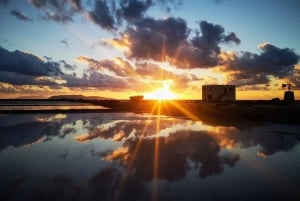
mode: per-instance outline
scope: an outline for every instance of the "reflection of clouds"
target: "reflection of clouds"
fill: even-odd
[[[254,127],[250,129],[246,132],[244,131],[240,131],[236,133],[234,132],[228,132],[226,140],[233,142],[238,143],[241,148],[247,148],[256,146],[260,146],[257,155],[261,157],[266,157],[275,153],[281,151],[287,152],[293,149],[299,142],[297,134],[293,135],[278,134],[270,132],[269,128],[274,128],[280,130],[284,129],[288,131],[290,130],[295,131],[299,130],[299,126],[287,125],[283,125],[277,124],[275,125],[272,124],[258,127]]]
[[[54,121],[61,120],[66,118],[66,115],[64,114],[55,114],[57,115],[52,115],[48,116],[50,115],[44,116],[36,116],[35,119],[36,122],[49,122]]]
[[[227,178],[231,178],[236,169],[238,174],[244,171],[238,163],[243,165],[241,152],[246,152],[247,148],[255,147],[258,151],[257,155],[262,158],[280,151],[290,151],[300,142],[294,136],[281,134],[283,130],[289,133],[299,130],[299,126],[267,125],[253,125],[246,130],[231,126],[213,126],[185,119],[160,117],[160,127],[157,131],[157,118],[145,115],[123,113],[119,114],[73,114],[64,116],[44,115],[11,115],[18,120],[15,126],[12,122],[13,118],[8,117],[8,123],[0,122],[1,131],[0,140],[0,149],[9,145],[18,146],[32,143],[41,140],[51,139],[53,136],[62,137],[72,133],[79,142],[95,141],[82,145],[73,141],[71,147],[67,142],[57,154],[60,163],[70,164],[73,158],[72,168],[78,177],[67,176],[58,174],[55,169],[50,175],[44,175],[32,187],[32,192],[27,192],[31,196],[23,197],[32,200],[135,200],[150,200],[152,188],[155,144],[159,144],[157,169],[158,189],[163,185],[168,188],[158,192],[157,200],[183,200],[175,195],[173,186],[178,185],[180,188],[195,175],[201,178],[198,183],[202,187],[208,183],[220,182],[219,178],[211,176],[224,174]],[[26,185],[32,185],[32,179],[21,180],[14,186],[7,186],[8,192],[21,192]],[[11,197],[3,197],[0,190],[0,200],[11,200]],[[205,191],[190,190],[198,195]],[[219,185],[230,185],[230,180]],[[97,163],[90,161],[91,155]],[[85,171],[83,166],[92,167]],[[251,194],[259,191],[250,189]],[[53,149],[46,153],[53,154]],[[108,147],[100,148],[99,144]],[[42,121],[34,121],[37,119],[45,119]],[[231,172],[232,167],[237,168]],[[117,194],[119,199],[114,199]],[[192,187],[187,184],[186,188]],[[279,131],[274,133],[269,131]],[[76,168],[80,169],[77,173]]]
[[[129,159],[129,149],[126,147],[121,147],[119,148],[115,150],[114,150],[104,157],[105,160],[111,161],[120,159],[123,163],[127,163],[127,162]]]
[[[132,119],[131,121],[127,120],[121,120],[104,123],[89,129],[88,133],[77,136],[74,138],[79,142],[86,142],[96,138],[105,139],[112,139],[118,141],[128,138],[133,135],[134,136],[152,136],[156,134],[157,130],[157,119],[146,119],[142,120],[138,119],[139,120]],[[162,118],[160,121],[160,131],[158,131],[163,133],[167,131],[169,133],[175,129],[177,124],[181,123],[183,125],[187,120],[168,118]]]
[[[133,177],[129,177],[123,190],[118,197],[118,199],[115,199],[118,192],[118,186],[120,186],[121,180],[121,174],[116,168],[112,167],[106,167],[95,174],[90,178],[86,181],[82,183],[76,183],[72,178],[63,175],[50,178],[43,180],[33,191],[30,200],[37,201],[44,200],[42,201],[55,200],[74,201],[87,200],[91,201],[95,200],[108,201],[112,200],[125,201],[129,201],[138,200],[143,201],[150,200],[150,192],[139,178]]]
[[[60,200],[64,200],[68,201],[75,200],[79,200],[78,198],[81,188],[76,184],[72,181],[72,178],[65,176],[55,176],[44,181],[32,192],[32,196],[31,200],[35,201],[39,201],[44,200],[42,201]]]
[[[245,148],[259,145],[260,149],[258,155],[263,156],[267,156],[275,153],[279,151],[290,151],[299,141],[293,135],[281,135],[269,130],[298,130],[297,126],[286,126],[283,128],[275,127],[275,129],[267,125],[260,125],[260,127],[253,127],[253,124],[245,130],[241,130],[236,127],[230,126],[214,126],[206,125],[199,121],[195,122],[190,120],[177,118],[172,118],[164,116],[160,117],[160,128],[157,132],[157,117],[149,115],[142,115],[130,113],[101,113],[99,114],[74,114],[70,115],[62,114],[37,114],[15,115],[0,115],[0,127],[1,131],[0,140],[0,150],[10,145],[17,147],[24,145],[29,145],[37,142],[49,140],[54,136],[63,138],[69,134],[79,132],[75,139],[79,142],[86,142],[97,138],[122,142],[132,138],[143,136],[146,138],[153,138],[158,136],[163,137],[168,137],[179,131],[206,131],[218,144],[222,148],[230,149],[239,148]]]
[[[50,122],[36,122],[32,116],[33,115],[27,115],[21,116],[23,115],[20,116],[26,120],[23,124],[21,121],[16,123],[15,125],[9,125],[7,126],[5,125],[0,128],[1,129],[0,142],[0,149],[2,149],[10,145],[17,147],[20,146],[25,145],[29,145],[42,140],[45,134],[51,136],[57,128],[61,126],[61,124],[57,122],[56,123]]]
[[[39,144],[37,143],[41,142],[45,140],[45,137],[42,137],[33,142],[30,142],[29,144],[25,144],[22,146],[26,147],[29,147],[34,144]]]
[[[221,148],[216,138],[215,138],[205,131],[184,131],[177,131],[168,137],[159,137],[159,146],[158,178],[171,181],[181,179],[183,179],[187,171],[190,167],[187,161],[188,158],[197,166],[200,162],[199,175],[203,177],[221,173],[224,169],[224,165],[234,166],[239,159],[239,155],[234,153],[228,153],[224,155],[219,154]],[[127,161],[133,161],[132,166],[134,173],[146,180],[152,180],[153,175],[153,171],[154,152],[156,140],[155,138],[145,138],[142,142],[140,147],[136,155],[133,153],[140,139],[129,139],[124,143],[125,148],[118,149],[111,152],[106,155],[105,159],[110,160],[120,160],[125,167],[130,163]]]
[[[50,140],[54,136],[63,137],[72,132],[74,132],[74,128],[65,125],[69,124],[69,120],[65,114],[58,114],[54,115],[50,114],[16,114],[14,115],[0,115],[0,128],[1,132],[0,139],[0,150],[8,146],[12,146],[16,147],[23,146],[28,146],[44,141]]]

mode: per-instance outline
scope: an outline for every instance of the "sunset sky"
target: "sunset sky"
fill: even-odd
[[[99,96],[120,99],[126,99],[133,95],[148,95],[157,92],[170,92],[177,99],[201,99],[201,88],[203,84],[234,84],[237,88],[237,99],[269,99],[278,97],[282,100],[284,91],[281,87],[283,83],[292,83],[296,98],[300,100],[300,0],[254,0],[250,1],[236,0],[97,0],[0,0],[0,98],[16,98],[21,97],[46,98],[53,95],[74,94],[90,96]]]

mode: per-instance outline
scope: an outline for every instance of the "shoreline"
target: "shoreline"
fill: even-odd
[[[300,106],[299,102],[291,104],[282,104],[284,103],[277,104],[268,102],[269,104],[254,102],[251,105],[249,102],[229,103],[212,103],[196,101],[155,101],[151,100],[133,101],[120,101],[105,100],[92,103],[93,105],[105,107],[107,108],[83,108],[51,109],[8,109],[0,110],[0,114],[43,114],[66,113],[121,113],[125,112],[142,113],[146,113],[156,115],[165,115],[175,117],[185,117],[194,120],[202,120],[231,122],[246,121],[272,122],[294,124],[300,124]]]

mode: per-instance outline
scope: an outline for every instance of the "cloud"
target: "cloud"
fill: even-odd
[[[127,89],[130,87],[125,79],[119,78],[112,76],[96,72],[92,72],[88,75],[86,75],[81,78],[67,74],[61,77],[61,78],[67,82],[63,86],[70,87],[88,87],[103,88],[113,90]]]
[[[69,0],[69,4],[70,3],[73,10],[76,11],[82,10],[81,0]]]
[[[226,73],[227,75],[228,82],[232,84],[237,84],[238,86],[247,85],[251,85],[263,83],[267,83],[270,79],[268,78],[271,76],[278,78],[282,78],[290,76],[294,73],[294,67],[298,62],[300,57],[292,49],[286,48],[279,48],[274,45],[265,43],[259,46],[262,52],[258,54],[248,52],[244,52],[240,55],[234,54],[223,59],[224,65],[220,71]]]
[[[108,5],[107,1],[97,0],[95,3],[94,10],[89,12],[88,13],[88,17],[90,20],[104,29],[111,30],[115,29],[115,22],[113,14],[111,11],[109,6]]]
[[[50,20],[62,23],[67,23],[73,21],[72,17],[68,15],[66,15],[63,13],[55,13],[46,11],[44,16],[42,16],[42,19],[46,20]]]
[[[239,44],[240,40],[234,33],[224,34],[224,27],[203,21],[198,24],[200,29],[195,36],[189,39],[190,29],[188,28],[185,20],[181,18],[177,18],[169,17],[171,18],[162,19],[144,18],[134,23],[134,26],[129,26],[126,31],[121,34],[121,39],[115,39],[116,42],[129,45],[126,54],[128,58],[133,59],[161,61],[166,61],[180,68],[205,68],[214,67],[219,64],[219,55],[221,52],[220,43],[227,43],[231,42]]]
[[[127,161],[132,161],[131,168],[135,170],[133,174],[146,181],[153,180],[153,167],[145,163],[145,156],[148,161],[153,161],[154,154],[155,143],[159,144],[164,149],[160,149],[160,158],[164,159],[162,163],[158,163],[158,180],[175,181],[182,180],[186,175],[189,168],[189,164],[187,164],[187,157],[193,164],[201,164],[199,171],[199,176],[203,178],[214,175],[217,175],[222,173],[226,165],[233,167],[240,159],[239,155],[234,153],[230,153],[222,155],[220,154],[221,148],[219,142],[210,134],[204,131],[199,131],[179,130],[167,137],[161,137],[157,139],[149,138],[143,138],[142,144],[139,148],[139,152],[137,154],[132,154],[137,146],[140,139],[130,139],[125,141],[124,146],[129,151],[113,156],[108,154],[108,158],[115,160],[120,160],[125,168],[130,163]],[[136,157],[132,160],[133,155]],[[125,153],[127,157],[123,157]],[[108,153],[113,154],[114,152]]]
[[[150,59],[158,61],[163,61],[167,59],[167,57],[174,56],[177,52],[179,47],[186,42],[189,32],[186,22],[181,18],[169,18],[161,20],[156,20],[152,18],[145,18],[135,24],[135,27],[128,28],[124,36],[127,36],[129,41],[129,50],[130,50],[127,54],[129,58],[146,59]]]
[[[47,61],[47,62],[44,61],[40,58],[35,55],[17,50],[13,52],[11,52],[7,50],[0,47],[0,71],[12,72],[17,73],[24,75],[35,76],[58,76],[63,74],[63,72],[61,71],[59,63]]]
[[[228,34],[229,35],[224,36],[224,41],[227,42],[233,42],[237,44],[240,44],[241,42],[241,40],[237,37],[235,33],[232,32]]]
[[[33,20],[21,12],[17,10],[13,9],[14,10],[11,10],[10,14],[14,16],[18,19],[25,21],[33,22]]]
[[[143,78],[148,79],[155,81],[168,80],[172,80],[173,86],[172,84],[172,88],[177,90],[178,91],[182,90],[186,90],[191,82],[202,80],[191,74],[187,74],[183,73],[179,74],[176,74],[172,71],[166,70],[162,68],[158,65],[148,62],[140,62],[135,65],[137,74]]]
[[[299,89],[300,87],[300,64],[299,64],[295,65],[295,66],[293,75],[291,75],[286,78],[288,82],[292,83],[293,87],[295,87]]]
[[[59,63],[63,64],[63,67],[68,70],[75,70],[77,67],[78,66],[69,64],[64,60],[60,60]]]
[[[0,92],[6,94],[15,94],[17,91],[13,86],[6,83],[4,83],[0,82]]]
[[[199,24],[200,32],[187,43],[186,44],[179,53],[177,58],[176,58],[175,62],[178,66],[185,65],[191,68],[205,68],[214,67],[219,64],[219,55],[221,51],[220,43],[227,43],[232,42],[238,44],[240,43],[240,39],[233,33],[229,33],[228,35],[224,34],[224,28],[220,25],[209,23],[205,21],[201,21]],[[200,34],[201,31],[201,36]]]
[[[7,83],[14,85],[30,85],[49,86],[54,86],[58,84],[55,81],[55,79],[51,79],[53,78],[42,76],[44,77],[36,77],[36,76],[20,74],[15,72],[8,72],[2,71],[0,77],[0,82]]]
[[[8,2],[8,0],[0,0],[0,4],[6,5]]]
[[[67,49],[69,47],[68,42],[66,39],[62,39],[64,40],[59,41],[66,46]]]
[[[112,74],[120,78],[126,79],[130,84],[131,82],[130,88],[135,90],[142,89],[151,89],[155,86],[160,87],[163,80],[172,80],[173,85],[171,86],[177,90],[184,90],[189,86],[189,82],[201,80],[195,76],[187,74],[176,74],[169,70],[165,70],[158,65],[148,62],[138,62],[133,65],[126,60],[119,57],[114,58],[113,60],[105,59],[98,61],[94,59],[82,56],[81,56],[76,59],[81,62],[87,63],[91,71],[96,72],[100,72],[106,74]]]
[[[123,58],[118,57],[113,60],[106,59],[98,61],[94,59],[82,56],[81,56],[76,59],[79,61],[87,63],[92,71],[109,72],[113,73],[117,76],[121,77],[125,77],[134,75],[134,69],[128,61],[121,59]]]
[[[33,5],[38,8],[46,8],[55,10],[60,11],[65,11],[68,9],[72,10],[73,11],[77,11],[81,9],[81,0],[29,0],[29,2]]]
[[[144,15],[149,8],[157,4],[159,4],[169,8],[166,10],[170,11],[170,5],[176,5],[180,3],[170,0],[123,0],[115,2],[116,1],[97,0],[92,11],[87,12],[88,16],[90,20],[104,29],[111,31],[119,28],[123,21],[129,24],[135,23],[135,22],[139,21],[144,18]]]
[[[61,23],[67,23],[73,21],[72,16],[76,13],[80,12],[82,10],[81,1],[79,0],[29,0],[30,3],[37,8],[43,10],[44,12],[44,16],[43,14],[42,19],[47,20],[52,20]]]
[[[78,77],[75,75],[67,74],[62,71],[62,68],[69,70],[74,70],[77,65],[71,65],[63,60],[56,62],[47,56],[47,61],[44,61],[40,58],[32,54],[23,52],[17,50],[13,52],[8,51],[0,47],[0,82],[16,85],[29,85],[48,86],[53,87],[57,86],[74,87],[78,87],[85,88],[83,87],[103,88],[113,90],[127,89],[133,87],[129,83],[137,83],[137,81],[131,78],[125,68],[131,68],[129,63],[119,58],[119,62],[124,62],[120,66],[114,63],[113,61],[105,60],[98,62],[92,59],[82,58],[89,62],[90,68],[87,74],[82,77]],[[116,76],[105,74],[104,69],[111,69],[112,72],[115,72]]]
[[[140,18],[142,18],[145,12],[154,4],[152,0],[141,1],[137,0],[122,0],[124,1],[120,1],[120,7],[117,11],[118,15],[123,17],[124,18],[129,21],[134,20]]]

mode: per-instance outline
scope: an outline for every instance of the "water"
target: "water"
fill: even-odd
[[[3,101],[3,99],[0,103],[0,111],[12,111],[19,110],[17,111],[30,110],[42,110],[46,111],[57,110],[84,110],[89,109],[87,110],[100,109],[107,109],[103,107],[98,105],[94,105],[89,103],[84,103],[71,101],[49,100],[29,100],[31,101],[25,100],[15,100]]]
[[[251,122],[238,122],[232,123],[192,121],[185,118],[176,118],[164,116],[153,116],[146,114],[122,113],[109,113],[73,114],[17,114],[0,116],[0,200],[176,200],[299,200],[300,172],[300,133],[300,125],[275,124],[264,122],[257,123]]]

